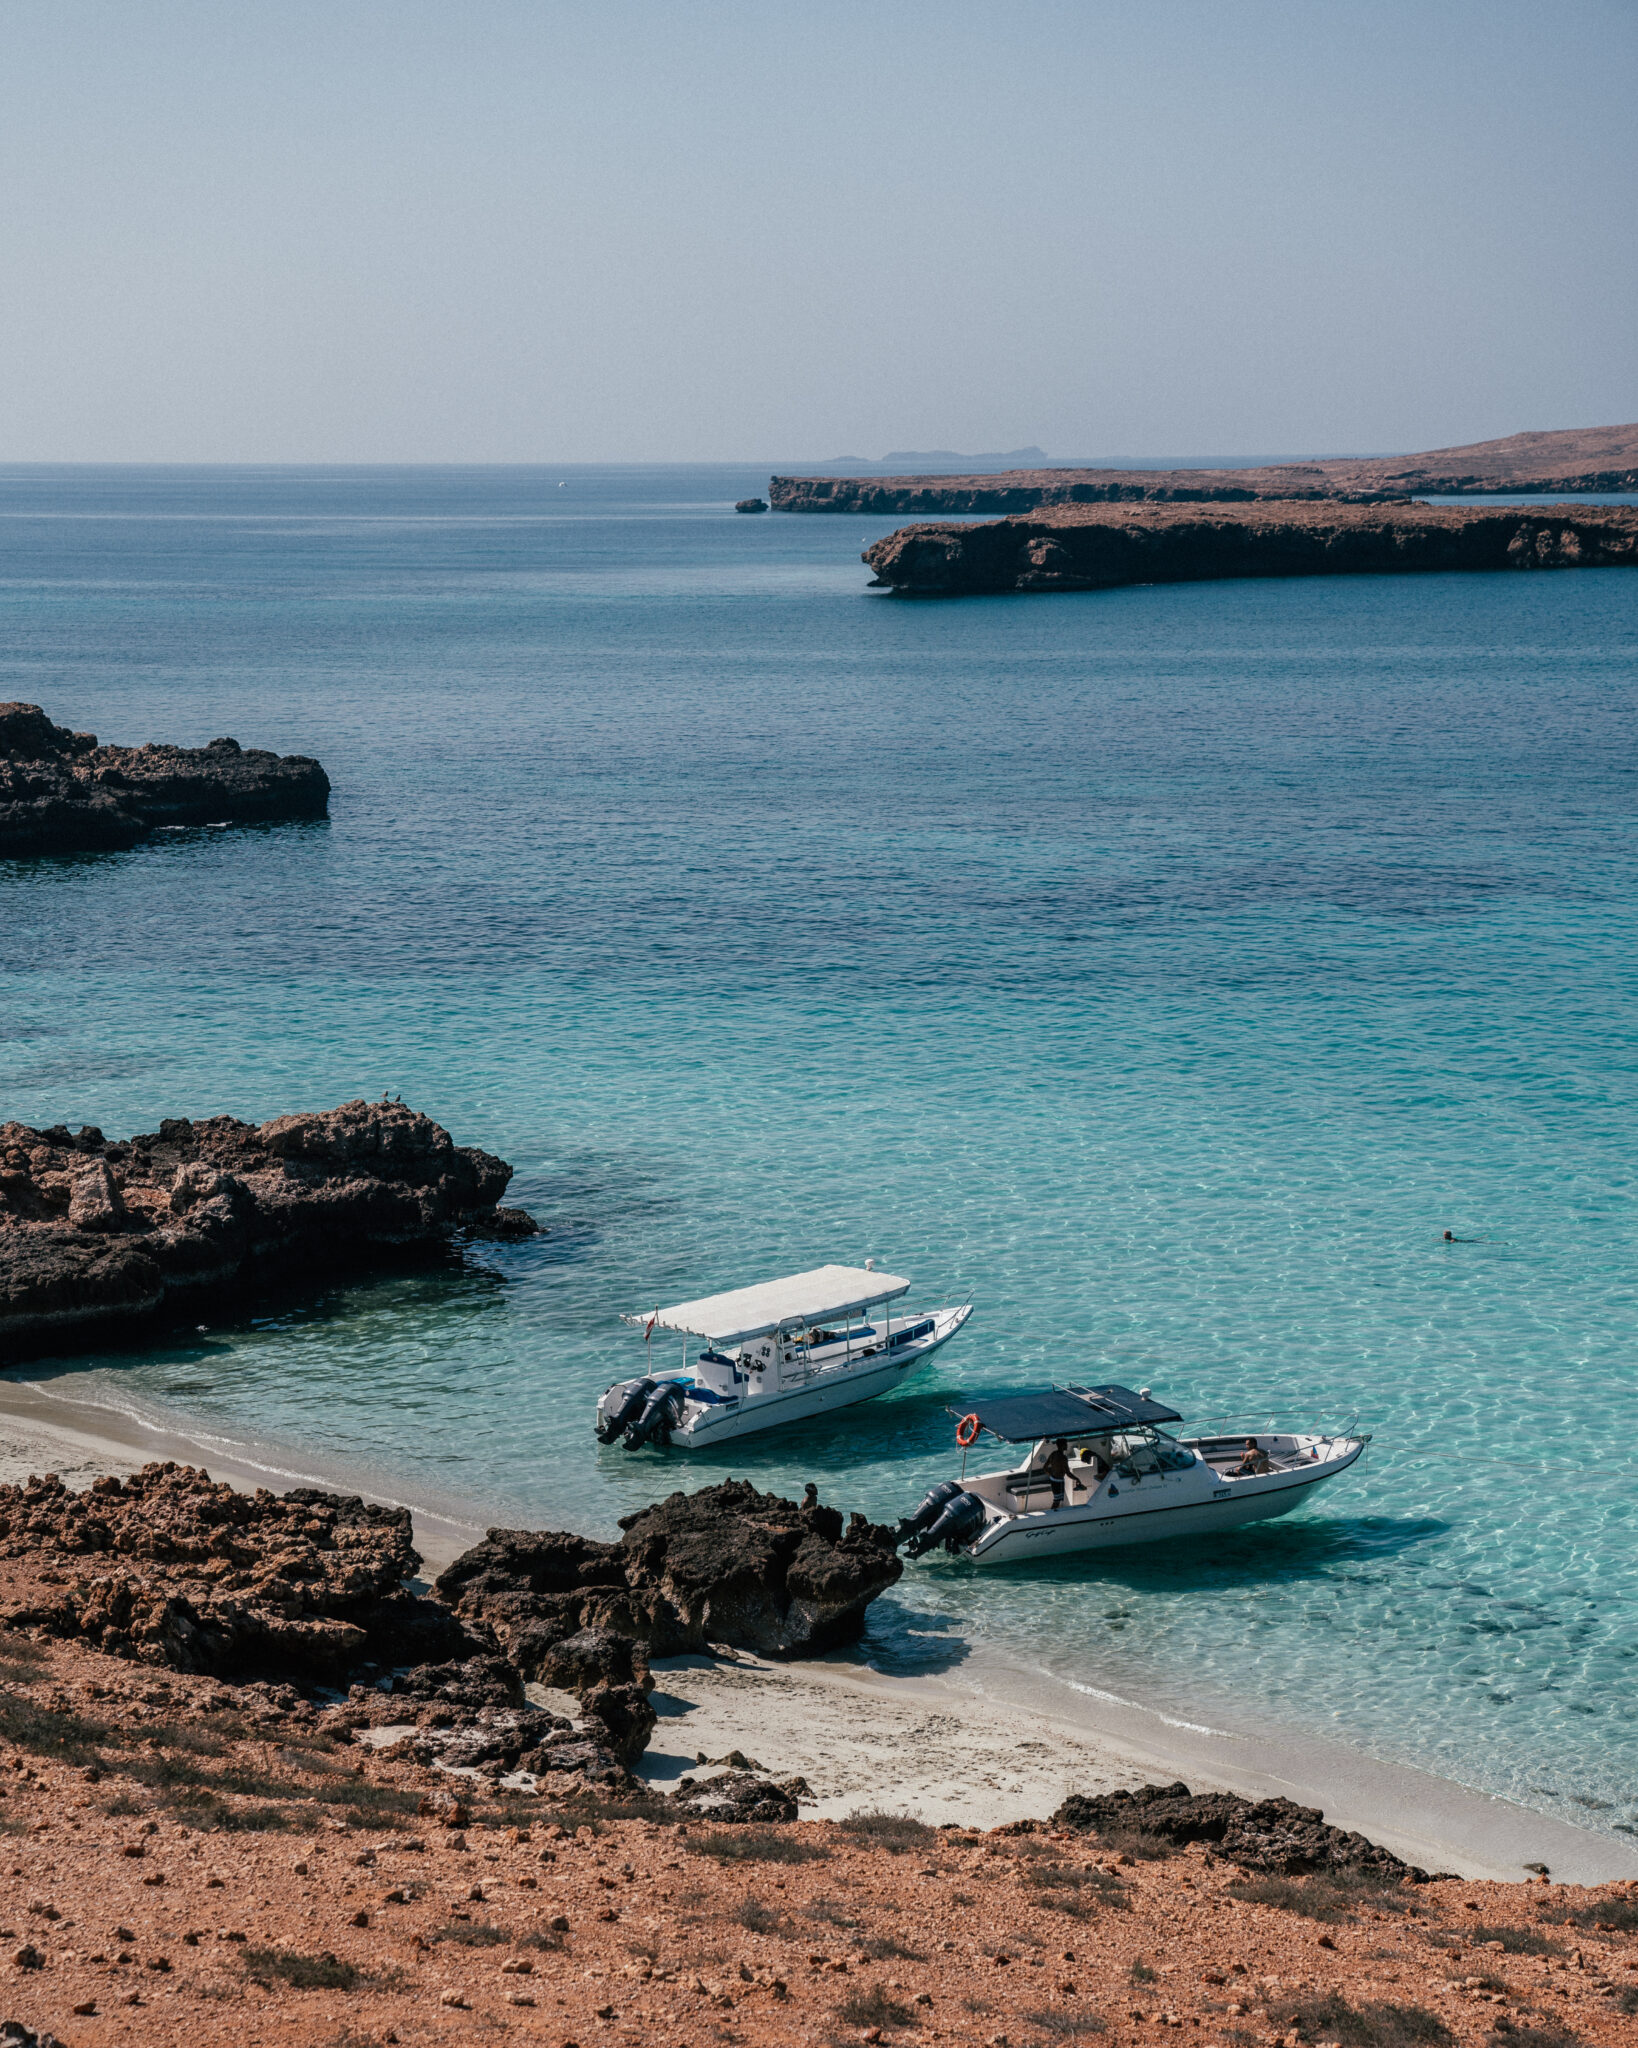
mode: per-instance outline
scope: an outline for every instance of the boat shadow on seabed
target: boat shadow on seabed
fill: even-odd
[[[1197,1594],[1264,1583],[1286,1584],[1330,1580],[1370,1581],[1379,1567],[1447,1534],[1451,1525],[1437,1516],[1321,1515],[1196,1538],[1178,1538],[1153,1546],[1088,1554],[1024,1562],[1009,1569],[1015,1579],[1041,1584],[1097,1582],[1141,1592]],[[962,1571],[964,1559],[943,1568]]]

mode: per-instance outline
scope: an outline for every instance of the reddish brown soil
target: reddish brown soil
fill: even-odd
[[[419,1814],[418,1802],[468,1782],[338,1742],[279,1692],[154,1670],[83,1648],[0,1631],[0,2019],[51,2032],[68,2048],[120,2042],[236,2048],[259,2042],[620,2044],[915,2042],[1145,2042],[1160,2028],[1206,2044],[1411,2042],[1516,2048],[1632,2042],[1638,1993],[1638,1884],[1591,1890],[1454,1881],[1335,1893],[1322,1880],[1249,1878],[1198,1845],[1163,1860],[1128,1860],[1118,1845],[1066,1833],[977,1833],[904,1824],[874,1835],[831,1823],[721,1830],[612,1816],[621,1811],[475,1793],[464,1826]]]

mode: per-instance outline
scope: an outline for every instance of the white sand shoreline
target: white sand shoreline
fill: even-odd
[[[1379,1841],[1412,1863],[1465,1876],[1523,1881],[1527,1862],[1545,1863],[1557,1880],[1587,1884],[1638,1875],[1638,1842],[1632,1845],[1414,1768],[1275,1726],[1217,1727],[1183,1721],[1137,1702],[1061,1682],[978,1646],[950,1673],[911,1676],[884,1675],[853,1652],[787,1665],[748,1656],[663,1660],[656,1668],[660,1722],[642,1768],[649,1781],[664,1787],[707,1757],[739,1749],[770,1771],[807,1777],[821,1818],[876,1807],[981,1826],[1048,1815],[1066,1794],[1184,1778],[1194,1789],[1289,1797]],[[247,1488],[312,1483],[388,1501],[392,1497],[325,1463],[238,1443],[228,1447],[9,1376],[0,1380],[0,1484],[52,1469],[73,1485],[170,1457]],[[446,1509],[409,1505],[429,1577],[482,1534],[482,1525]]]

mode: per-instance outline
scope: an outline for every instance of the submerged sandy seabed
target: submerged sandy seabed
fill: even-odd
[[[1528,1864],[1544,1864],[1562,1881],[1589,1885],[1638,1875],[1638,1848],[1445,1779],[1278,1727],[1186,1724],[1135,1701],[1081,1692],[979,1649],[948,1674],[904,1678],[876,1672],[856,1654],[778,1665],[747,1654],[665,1660],[655,1666],[660,1721],[640,1771],[662,1789],[707,1758],[738,1749],[770,1772],[805,1776],[818,1803],[803,1811],[825,1819],[879,1807],[923,1820],[981,1827],[1049,1815],[1067,1794],[1183,1778],[1195,1789],[1289,1798],[1321,1808],[1332,1823],[1361,1831],[1412,1863],[1469,1877],[1524,1880]],[[275,1456],[201,1443],[104,1407],[70,1400],[32,1381],[0,1380],[0,1484],[50,1469],[75,1486],[103,1472],[127,1473],[156,1458],[206,1465],[215,1476],[245,1487],[315,1483],[369,1492],[354,1475],[291,1468]],[[409,1503],[429,1576],[481,1535],[480,1526]]]

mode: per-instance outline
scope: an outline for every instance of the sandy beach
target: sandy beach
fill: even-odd
[[[658,1724],[640,1771],[662,1790],[707,1759],[738,1750],[772,1773],[807,1778],[817,1819],[880,1808],[928,1822],[986,1828],[1050,1814],[1067,1795],[1185,1779],[1192,1788],[1298,1800],[1422,1867],[1485,1880],[1524,1881],[1528,1864],[1543,1864],[1566,1882],[1592,1884],[1638,1876],[1638,1848],[1447,1780],[1277,1727],[1186,1725],[1139,1702],[1082,1692],[1017,1667],[980,1645],[949,1672],[905,1678],[873,1670],[857,1650],[795,1663],[773,1663],[740,1650],[656,1664]],[[220,1448],[63,1395],[34,1379],[0,1381],[0,1484],[50,1469],[77,1487],[104,1471],[124,1475],[157,1458],[199,1465],[242,1489],[315,1483],[386,1499],[340,1472],[304,1469],[285,1452],[224,1454]],[[410,1503],[428,1578],[482,1534],[480,1526]]]

